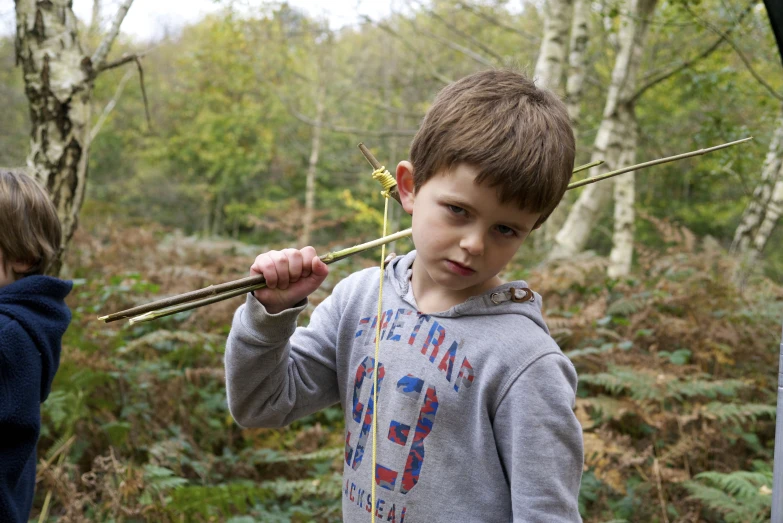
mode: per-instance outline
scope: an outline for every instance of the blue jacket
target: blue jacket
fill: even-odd
[[[35,275],[22,278],[0,289],[0,522],[27,522],[32,507],[36,472],[36,447],[41,425],[40,405],[47,397],[60,360],[61,339],[71,320],[71,312],[63,301],[72,288],[73,283],[46,276]]]

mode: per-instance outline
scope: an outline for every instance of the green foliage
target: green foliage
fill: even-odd
[[[704,407],[705,415],[721,422],[730,422],[738,425],[746,423],[750,421],[755,421],[760,417],[767,416],[774,420],[776,416],[776,408],[774,405],[762,404],[739,404],[715,402],[711,402]]]
[[[735,471],[730,473],[710,472],[704,472],[696,475],[694,481],[689,481],[684,484],[693,499],[697,499],[708,508],[723,515],[727,523],[755,523],[769,520],[771,503],[772,471],[768,463],[757,461],[754,465],[754,471]]]
[[[183,515],[187,518],[208,518],[217,516],[223,518],[235,513],[248,513],[267,522],[270,515],[280,518],[284,516],[296,520],[303,518],[323,518],[334,514],[333,503],[318,503],[317,498],[340,499],[340,474],[333,474],[321,479],[313,479],[290,481],[283,479],[256,484],[252,482],[235,482],[212,486],[188,486],[177,488],[171,492],[172,499],[165,509],[173,516]]]

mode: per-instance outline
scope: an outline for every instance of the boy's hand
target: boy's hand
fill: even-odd
[[[267,287],[256,290],[253,294],[265,307],[270,314],[276,314],[293,306],[308,296],[320,286],[328,274],[328,266],[319,259],[314,248],[309,246],[300,250],[294,249],[285,249],[281,251],[270,251],[257,257],[250,269],[251,275],[261,274],[265,277]]]

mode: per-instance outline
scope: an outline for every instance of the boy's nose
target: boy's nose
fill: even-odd
[[[471,256],[479,256],[483,254],[484,248],[484,239],[482,234],[476,233],[471,233],[464,235],[460,242],[460,247],[467,251]]]

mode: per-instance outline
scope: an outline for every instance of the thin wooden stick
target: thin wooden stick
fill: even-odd
[[[571,172],[574,174],[591,168],[600,165],[604,163],[604,160],[599,160],[574,168],[575,169]]]
[[[371,165],[375,170],[379,169],[383,166],[380,163],[363,143],[359,143],[358,146],[360,150],[365,157]],[[389,190],[389,195],[402,205],[402,203],[396,186]]]
[[[108,322],[131,317],[131,324],[148,321],[237,296],[266,286],[263,274],[244,278],[230,282],[175,296],[99,318]],[[412,235],[412,229],[408,229],[368,242],[344,249],[331,252],[319,257],[325,264],[330,264],[358,253]],[[158,313],[166,311],[163,315]]]
[[[255,284],[263,283],[264,279],[262,275],[256,275],[217,285],[211,285],[201,289],[170,297],[161,299],[156,301],[97,318],[107,323],[135,316],[150,311],[188,301],[216,295],[239,288]]]
[[[604,180],[611,177],[652,166],[670,162],[690,157],[701,155],[738,144],[752,140],[753,137],[746,138],[716,146],[660,159],[646,162],[623,168],[576,182],[574,182],[568,185],[568,190],[580,187]]]

